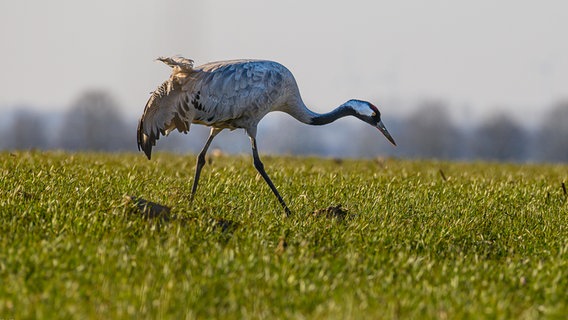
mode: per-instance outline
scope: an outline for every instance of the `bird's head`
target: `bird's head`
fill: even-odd
[[[360,100],[349,100],[345,105],[353,110],[354,116],[364,121],[377,128],[387,139],[391,143],[396,146],[396,144],[394,140],[384,125],[381,120],[381,115],[379,111],[376,106],[369,102]]]

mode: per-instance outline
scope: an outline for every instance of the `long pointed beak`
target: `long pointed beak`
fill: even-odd
[[[379,121],[376,126],[379,131],[387,138],[387,140],[395,146],[396,146],[396,144],[394,140],[382,122],[383,121]]]

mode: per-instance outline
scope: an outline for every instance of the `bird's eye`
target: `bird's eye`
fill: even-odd
[[[374,117],[376,116],[376,112],[373,112],[371,116]]]

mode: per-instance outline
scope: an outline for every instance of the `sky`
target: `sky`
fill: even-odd
[[[0,109],[6,110],[24,106],[44,111],[66,110],[83,91],[94,89],[109,90],[128,117],[140,116],[150,92],[169,76],[169,68],[153,60],[160,55],[181,55],[191,58],[198,64],[225,59],[254,58],[275,60],[287,66],[294,74],[305,102],[316,111],[327,111],[351,98],[368,100],[379,106],[384,117],[408,114],[421,100],[447,101],[454,116],[462,120],[505,112],[527,123],[536,121],[558,101],[568,99],[568,1],[411,1],[314,1],[298,0],[276,1],[249,0],[239,1],[123,0],[76,1],[72,0],[24,1],[3,1],[0,5],[0,36],[2,51],[0,62]]]

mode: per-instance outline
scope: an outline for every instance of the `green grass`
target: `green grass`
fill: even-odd
[[[437,318],[561,318],[568,314],[568,200],[561,183],[568,184],[568,166],[438,162],[430,161],[372,160],[363,161],[264,156],[265,167],[295,215],[284,219],[283,210],[253,167],[249,156],[216,157],[204,169],[194,204],[189,203],[195,157],[159,154],[150,162],[141,154],[120,154],[20,152],[0,154],[0,319],[43,318],[306,318],[324,319]],[[123,196],[134,195],[172,208],[172,220],[144,219]],[[345,219],[314,215],[313,211],[340,204],[349,213]]]

